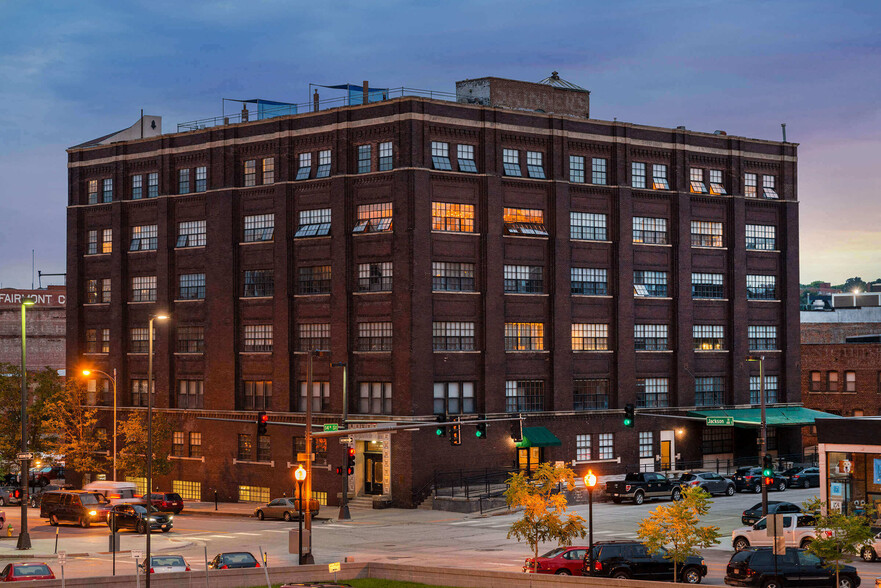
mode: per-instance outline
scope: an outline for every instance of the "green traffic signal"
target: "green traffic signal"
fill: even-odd
[[[623,423],[625,427],[629,427],[632,426],[633,422],[632,419],[626,418],[625,418],[623,422]]]
[[[437,427],[436,430],[436,435],[439,436],[444,436],[445,432],[445,431],[444,427]]]
[[[773,475],[773,471],[770,469],[764,469],[763,472],[763,476],[766,477],[772,477]]]
[[[483,432],[479,429],[478,428],[475,432],[476,437],[480,438],[484,436]]]

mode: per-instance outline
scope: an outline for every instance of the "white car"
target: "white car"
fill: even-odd
[[[184,572],[191,571],[190,566],[181,555],[154,555],[150,557],[151,563],[149,567],[149,573],[163,573]],[[143,567],[148,567],[146,558],[142,564]]]
[[[863,547],[860,552],[860,556],[864,561],[869,562],[875,561],[881,554],[881,533],[877,533],[871,542]]]
[[[784,537],[786,547],[804,548],[816,538],[816,530],[814,526],[815,519],[812,515],[796,514],[782,514],[783,526],[779,534]],[[749,547],[773,546],[773,537],[769,536],[767,530],[767,517],[763,517],[752,526],[737,528],[732,533],[732,545],[735,551],[741,551]]]

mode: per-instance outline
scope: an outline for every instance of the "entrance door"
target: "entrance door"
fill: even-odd
[[[671,469],[672,447],[672,441],[668,440],[661,440],[661,457],[660,466],[662,471],[668,471]]]
[[[364,453],[364,488],[365,494],[372,495],[381,495],[383,492],[383,457],[381,453]]]
[[[537,469],[541,461],[541,448],[537,447],[530,447],[528,448],[518,448],[518,470],[525,472],[530,472]]]

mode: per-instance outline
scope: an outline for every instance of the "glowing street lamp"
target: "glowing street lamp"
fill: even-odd
[[[147,396],[148,400],[147,415],[147,472],[146,480],[147,504],[148,512],[151,504],[150,495],[152,492],[152,467],[153,463],[152,424],[153,390],[153,346],[154,348],[153,325],[154,321],[166,321],[171,317],[163,312],[150,317],[148,323],[148,385]],[[152,562],[151,555],[151,538],[152,532],[149,523],[147,526],[148,531],[146,537],[146,562]],[[146,587],[150,588],[150,573],[146,574]]]
[[[116,368],[114,368],[112,377],[104,371],[92,369],[93,370],[85,369],[81,372],[83,376],[88,376],[92,373],[102,374],[113,382],[113,436],[112,475],[113,481],[117,480],[116,466],[117,448],[117,373]]]
[[[26,351],[26,308],[35,304],[35,298],[24,298],[21,303],[21,441],[20,446],[21,472],[20,476],[21,492],[21,526],[16,549],[21,550],[31,549],[32,545],[28,531],[27,511],[28,503],[28,478],[29,470],[27,431],[27,392]]]
[[[592,551],[593,547],[592,502],[592,496],[593,490],[597,483],[597,478],[595,474],[593,474],[592,470],[588,470],[588,472],[584,477],[584,482],[588,491],[589,503],[589,515],[588,519],[589,531],[589,548],[588,552],[589,564],[588,568],[589,574],[593,575],[593,555]]]
[[[301,465],[294,471],[294,476],[298,484],[299,491],[298,495],[299,517],[299,527],[298,538],[299,542],[298,549],[298,565],[304,565],[303,548],[303,520],[304,516],[303,505],[303,486],[307,476],[307,470]]]

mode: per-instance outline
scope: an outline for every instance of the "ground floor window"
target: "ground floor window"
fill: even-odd
[[[131,482],[136,484],[136,493],[142,495],[147,494],[147,486],[146,477],[135,477],[127,476],[126,479],[127,482]]]
[[[201,501],[201,482],[178,480],[173,480],[172,485],[172,490],[181,496],[184,500]]]
[[[313,490],[312,494],[312,498],[317,500],[321,506],[327,506],[328,492],[323,492],[315,491]]]
[[[238,488],[239,502],[257,502],[268,503],[270,499],[270,488],[253,486],[240,485]]]
[[[731,453],[733,450],[733,429],[729,427],[708,427],[703,429],[702,452],[705,455],[710,454]]]

